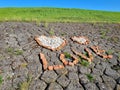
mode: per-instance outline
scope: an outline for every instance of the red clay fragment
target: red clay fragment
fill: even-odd
[[[68,65],[73,66],[78,63],[78,58],[73,55],[70,56],[74,59],[73,62],[70,62],[65,59],[65,55],[64,54],[60,54],[60,59],[63,63],[64,65]]]
[[[60,59],[63,63],[64,65],[68,65],[69,62],[66,60],[65,59],[65,55],[64,54],[60,54]]]
[[[48,70],[46,69],[51,70],[55,70],[64,68],[64,66],[62,65],[58,65],[48,66],[48,63],[46,59],[44,54],[40,53],[40,57],[42,61],[43,67],[44,70]]]
[[[48,70],[53,70],[53,66],[48,66]]]
[[[46,70],[48,66],[48,63],[46,59],[44,54],[40,53],[40,57],[42,61],[43,65],[43,69]]]
[[[62,65],[54,65],[52,66],[48,66],[48,70],[54,70],[63,69],[65,67]]]
[[[110,55],[106,55],[102,54],[105,53],[105,50],[102,50],[98,47],[100,46],[93,46],[91,47],[90,47],[96,54],[103,58],[108,59],[110,59],[114,56]]]
[[[89,58],[83,54],[79,52],[78,52],[73,49],[71,50],[77,55],[78,55],[84,59],[91,63],[93,59],[93,55],[91,53],[88,49],[87,47],[86,49],[85,49],[88,54]]]
[[[88,48],[85,48],[85,50],[88,54],[89,57],[91,61],[93,60],[93,56],[91,52],[90,52]]]
[[[76,37],[78,36],[75,36],[71,37],[72,40],[80,44],[84,44],[85,45],[89,44],[89,42],[90,42],[88,38],[83,36],[80,36]]]
[[[54,70],[63,69],[65,67],[62,65],[55,65],[53,66]]]

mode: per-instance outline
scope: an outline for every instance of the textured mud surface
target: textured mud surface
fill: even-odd
[[[3,23],[0,23],[0,90],[55,90],[120,90],[120,24],[100,24],[92,23],[88,24],[68,23],[42,23],[38,24],[34,23],[14,22],[7,22]],[[94,59],[92,63],[88,65],[84,62],[80,63],[80,61],[77,65],[73,66],[65,66],[65,68],[64,69],[49,71],[48,70],[44,71],[42,65],[39,55],[40,51],[43,55],[44,53],[50,65],[64,64],[60,61],[59,57],[60,53],[65,52],[67,52],[73,54],[71,50],[71,48],[73,48],[80,52],[84,52],[84,48],[87,47],[93,46],[94,45],[98,45],[108,53],[112,54],[113,58],[109,60],[105,59],[102,58],[98,56],[93,52],[91,53],[94,55]],[[50,36],[51,34],[57,35],[55,36],[65,37],[68,42],[66,46],[59,51],[54,51],[54,52],[47,49],[43,48],[37,44],[34,38],[37,35],[43,35]],[[80,45],[74,42],[69,38],[73,36],[84,36],[88,37],[91,42],[87,45]]]

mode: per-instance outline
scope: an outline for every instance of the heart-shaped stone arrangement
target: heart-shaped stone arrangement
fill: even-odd
[[[49,37],[42,35],[43,36],[39,36],[35,37],[35,39],[39,45],[40,45],[48,49],[53,50],[53,51],[58,50],[65,46],[66,44],[66,40],[62,38],[55,36]]]
[[[71,38],[72,40],[80,44],[85,44],[83,45],[89,44],[90,41],[89,41],[87,37],[81,36],[77,37],[75,36]]]

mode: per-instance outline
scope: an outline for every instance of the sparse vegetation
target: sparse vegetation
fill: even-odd
[[[114,43],[118,43],[119,41],[119,37],[117,36],[112,36],[109,40],[113,42]]]
[[[0,85],[1,85],[3,81],[3,78],[0,74]]]
[[[65,58],[70,59],[71,59],[71,55],[67,52],[64,52]]]
[[[106,53],[107,55],[111,55],[115,52],[112,50],[107,50]]]
[[[118,52],[118,58],[120,61],[120,52]]]
[[[88,67],[90,63],[87,61],[83,59],[82,58],[80,64],[87,67],[87,65]]]
[[[90,82],[93,82],[94,80],[93,76],[90,74],[86,74],[87,77]]]
[[[23,53],[23,51],[18,49],[14,51],[14,54],[17,55],[22,55]]]
[[[63,36],[68,35],[64,32],[60,34],[62,35],[60,36]]]
[[[12,53],[14,52],[14,48],[8,47],[6,50],[7,52]]]
[[[112,23],[112,22],[116,23],[120,23],[120,12],[109,12],[105,11],[89,10],[77,9],[73,9],[57,8],[0,8],[0,21],[28,21],[45,22],[108,22]]]
[[[32,77],[28,76],[27,81],[22,82],[19,86],[19,90],[29,90],[29,86],[32,80]]]
[[[29,64],[26,63],[23,63],[19,66],[24,67],[25,67]]]
[[[36,25],[39,26],[40,25],[40,21],[36,21]]]
[[[6,51],[10,54],[15,55],[22,55],[23,54],[23,50],[16,49],[9,47],[7,49],[6,47]]]
[[[51,28],[49,32],[49,33],[51,36],[55,35],[54,30]]]
[[[47,28],[49,24],[47,23],[49,22],[45,22],[44,24],[45,28]]]
[[[106,39],[108,37],[106,36],[109,30],[102,30],[100,31],[101,37],[102,39]]]
[[[5,57],[2,55],[0,55],[0,60],[4,59]]]

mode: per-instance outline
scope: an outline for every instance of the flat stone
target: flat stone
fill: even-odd
[[[87,84],[89,81],[86,75],[82,74],[79,75],[80,83],[83,84]]]
[[[94,74],[93,73],[94,81],[95,83],[102,82],[102,80],[101,76]]]
[[[64,64],[60,61],[59,57],[58,57],[55,55],[57,54],[52,52],[51,54],[49,53],[50,62],[53,62],[55,66],[56,65],[62,65]]]
[[[57,74],[53,71],[45,71],[41,77],[41,79],[47,83],[51,83],[56,81],[55,80],[57,79]]]
[[[69,72],[68,74],[68,78],[71,80],[79,81],[78,74],[74,72]]]
[[[31,50],[30,49],[23,52],[23,56],[24,56],[26,60],[27,58],[27,57],[31,56]]]
[[[89,83],[84,85],[85,89],[86,90],[99,90],[97,86],[93,83]]]
[[[12,84],[12,80],[6,80],[8,81],[3,81],[5,82],[0,85],[0,90],[11,90],[9,89],[14,90],[16,89],[14,88],[13,88]]]
[[[117,79],[119,76],[119,74],[114,70],[109,67],[107,67],[105,71],[105,74],[115,79]]]
[[[113,54],[113,58],[109,60],[109,63],[113,65],[116,65],[118,63],[117,60],[117,55]]]
[[[77,66],[66,66],[65,68],[70,72],[77,72],[78,71]]]
[[[30,54],[30,55],[25,57],[25,58],[28,63],[33,62],[34,62],[36,55],[34,55]],[[38,56],[38,58],[39,58],[39,57]]]
[[[13,79],[12,84],[13,82],[13,86],[16,90],[17,89],[19,84],[23,82],[23,79],[16,77],[18,78]],[[25,79],[24,80],[25,82]],[[8,88],[8,90],[9,90],[9,89]]]
[[[101,60],[101,58],[96,56],[96,54],[92,56],[94,56],[94,57],[93,63],[97,64],[95,65],[100,64]]]
[[[88,74],[92,71],[87,67],[83,66],[79,66],[78,71],[83,74]]]
[[[67,52],[71,54],[72,54],[71,51],[70,46],[68,45],[63,48],[64,51],[62,52]]]
[[[58,75],[64,75],[68,74],[68,70],[65,68],[61,69],[55,70]]]
[[[104,83],[98,82],[97,85],[99,89],[100,90],[108,90],[108,89]]]
[[[63,87],[65,87],[69,84],[70,80],[64,75],[61,76],[61,77],[57,79],[57,82]]]
[[[7,37],[9,38],[6,38],[5,42],[9,45],[7,46],[13,47],[17,47],[18,45],[18,43],[15,38],[11,37]]]
[[[48,86],[47,85],[44,81],[37,79],[39,80],[32,81],[29,87],[29,90],[46,90],[44,89]]]
[[[37,47],[34,46],[34,48],[32,44],[30,48],[29,46],[29,50],[31,47],[31,53],[34,55],[39,56],[40,53],[42,49],[43,48],[39,46]]]
[[[31,62],[33,63],[28,63],[27,67],[29,71],[32,75],[32,76],[36,78],[36,77],[40,76],[43,72],[42,68],[42,64],[40,62],[36,63],[38,62]]]
[[[12,63],[12,59],[6,59],[5,56],[4,57],[1,53],[0,58],[0,64],[2,64],[1,67],[2,65],[5,66],[3,65],[8,66]],[[9,56],[9,58],[10,58],[10,57]]]
[[[71,83],[67,86],[66,90],[84,90],[81,84],[77,81],[74,81],[70,82]]]
[[[28,37],[23,33],[19,33],[18,35],[18,39],[17,39],[19,43],[21,46],[27,44],[28,43],[28,39],[27,41]]]
[[[105,84],[108,89],[109,90],[114,90],[114,89],[116,85],[116,81],[112,78],[104,75],[103,77],[102,75],[102,78]]]
[[[11,66],[9,65],[3,67],[2,65],[3,71],[5,73],[9,72],[7,73],[12,72],[13,72]]]
[[[42,53],[46,55],[47,57],[49,50],[45,48],[43,48],[42,51]]]
[[[95,68],[92,70],[92,73],[98,75],[102,75],[104,73],[100,70]]]
[[[47,90],[63,90],[63,89],[60,85],[55,82],[53,83],[51,83],[48,88]]]
[[[116,90],[120,90],[120,85],[117,85],[116,88]]]
[[[105,68],[110,65],[106,62],[102,62],[98,64],[94,67],[97,69],[102,70],[100,71],[104,72]]]
[[[17,77],[21,78],[21,80],[25,80],[27,76],[28,72],[28,69],[24,67],[19,67],[21,68],[16,68],[14,71],[14,76]]]
[[[120,83],[120,77],[116,80],[119,85]]]
[[[15,69],[19,67],[22,63],[22,62],[18,57],[12,64],[12,68]]]

